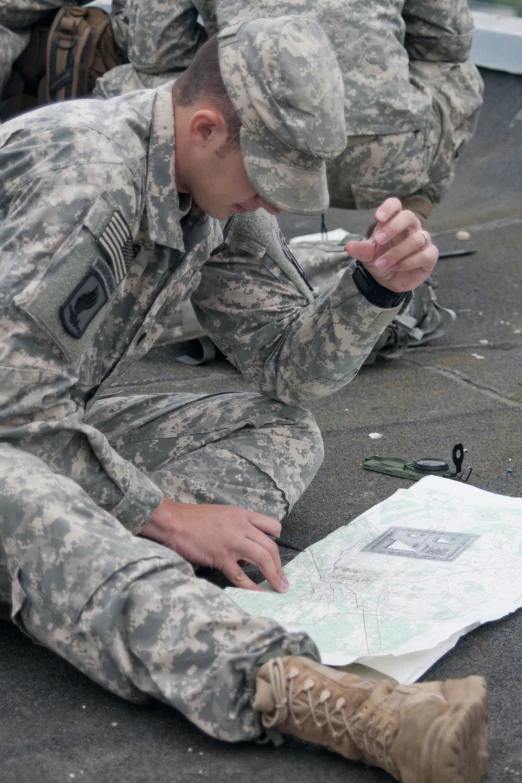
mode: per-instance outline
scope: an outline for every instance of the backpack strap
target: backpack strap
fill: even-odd
[[[52,24],[47,42],[46,73],[46,102],[54,102],[89,95],[93,88],[95,77],[120,63],[118,50],[114,40],[109,16],[101,9],[93,7],[64,6],[57,13]]]

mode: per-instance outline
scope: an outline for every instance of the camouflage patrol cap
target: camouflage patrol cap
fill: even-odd
[[[346,147],[346,132],[344,120],[344,88],[340,70],[328,39],[318,23],[307,17],[283,16],[271,19],[259,18],[247,20],[224,29],[219,34],[219,58],[221,74],[228,94],[241,122],[240,142],[243,161],[249,178],[259,195],[269,203],[283,210],[299,214],[315,214],[324,211],[329,204],[325,161],[336,157]]]

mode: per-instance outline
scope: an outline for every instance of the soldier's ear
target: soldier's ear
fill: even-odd
[[[206,108],[195,111],[191,116],[188,125],[188,132],[191,143],[199,147],[207,147],[213,149],[217,149],[226,141],[228,133],[226,122],[223,115],[219,110],[212,108]]]

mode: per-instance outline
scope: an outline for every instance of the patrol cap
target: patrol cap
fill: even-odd
[[[301,214],[317,214],[327,209],[329,203],[325,161],[336,157],[346,147],[346,133],[344,117],[344,90],[341,72],[327,36],[317,22],[307,17],[289,15],[276,18],[255,18],[224,28],[219,34],[219,62],[224,85],[241,122],[240,141],[242,157],[248,177],[260,196],[272,205],[286,211]]]

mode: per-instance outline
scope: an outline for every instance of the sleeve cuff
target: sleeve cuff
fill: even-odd
[[[110,512],[127,529],[136,536],[149,521],[153,512],[164,499],[164,492],[143,473],[136,471],[137,475],[132,491],[127,492],[122,499]]]
[[[385,309],[393,309],[407,303],[411,298],[411,292],[394,292],[377,282],[363,265],[357,262],[356,267],[353,273],[353,281],[358,290],[370,304]]]

